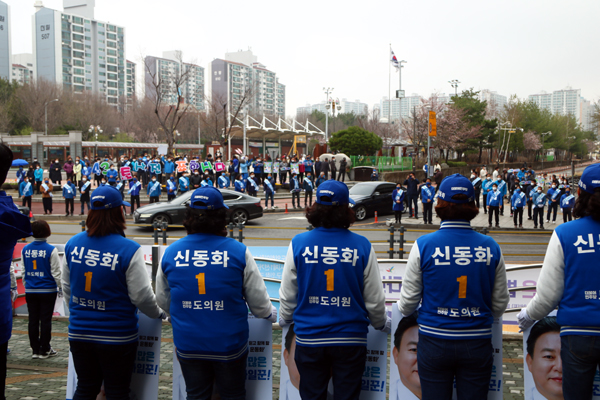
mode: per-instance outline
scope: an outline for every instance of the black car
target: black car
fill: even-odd
[[[371,182],[360,182],[353,186],[349,191],[350,197],[357,203],[353,206],[357,220],[364,220],[367,216],[374,215],[375,210],[380,215],[393,213],[393,205],[392,194],[396,187],[396,183],[375,181]],[[407,212],[408,206],[406,198],[404,201],[404,209],[403,213]]]
[[[187,204],[188,204],[193,191],[189,191],[168,202],[162,202],[150,204],[136,209],[134,213],[134,219],[135,223],[146,224],[151,224],[155,222],[161,223],[165,222],[171,225],[182,225],[184,218]],[[223,195],[225,204],[229,207],[228,214],[229,220],[235,224],[244,224],[249,220],[262,217],[263,213],[263,209],[259,198],[254,197],[238,192],[225,189],[219,189]]]

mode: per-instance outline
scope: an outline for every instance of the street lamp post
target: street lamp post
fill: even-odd
[[[95,157],[97,157],[98,151],[98,133],[103,133],[103,131],[99,125],[97,126],[91,125],[88,130],[89,133],[94,133],[95,135]]]
[[[544,139],[545,136],[552,134],[552,132],[550,131],[542,133],[541,132],[542,140],[542,171],[543,169],[543,165],[545,156]]]
[[[326,117],[325,134],[325,138],[326,144],[328,141],[328,114],[330,105],[329,104],[330,99],[329,97],[330,93],[335,89],[333,88],[326,88],[324,87],[323,89],[326,94],[326,102],[325,106],[326,112],[325,110]]]
[[[45,133],[46,137],[48,133],[47,130],[47,108],[48,104],[54,102],[58,102],[59,100],[60,99],[56,99],[46,102],[45,103]]]
[[[448,81],[455,90],[455,96],[457,96],[457,92],[458,84],[461,83],[461,82],[456,79],[452,79],[454,80]]]
[[[200,111],[198,108],[198,135],[199,153],[199,158],[200,160],[201,152],[201,126]]]

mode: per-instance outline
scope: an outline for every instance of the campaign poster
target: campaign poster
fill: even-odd
[[[190,170],[192,173],[197,170],[200,169],[200,165],[198,161],[199,160],[191,160],[189,166]]]
[[[183,173],[187,172],[188,168],[187,165],[187,161],[183,160],[177,160],[176,162],[175,160],[176,168],[176,169],[178,173]]]
[[[133,179],[133,176],[131,171],[131,167],[121,167],[120,170],[120,179],[123,180],[129,180]]]
[[[202,163],[201,162],[201,167],[203,172],[211,172],[213,168],[212,164],[210,161],[206,161]]]
[[[226,171],[226,165],[224,163],[220,162],[216,162],[215,165],[215,171],[218,172],[222,172]]]
[[[273,162],[273,164],[272,169],[273,173],[277,173],[279,171],[280,167],[280,162]]]
[[[271,162],[265,162],[264,165],[264,172],[267,173],[272,173],[273,171],[273,163]]]
[[[290,166],[291,164],[291,169],[292,173],[300,174],[299,173],[299,164],[297,163],[291,163]]]
[[[130,399],[143,400],[156,400],[158,397],[158,392],[161,339],[161,333],[162,319],[151,319],[139,311],[139,331],[137,352],[130,387]],[[69,353],[66,400],[72,400],[77,386],[77,377],[71,353]]]
[[[272,336],[272,324],[269,320],[255,318],[250,312],[248,316],[249,332],[248,353],[246,371],[246,400],[262,400],[272,398],[272,381],[273,377],[272,360],[273,355]],[[181,366],[178,360],[176,349],[173,350],[173,400],[186,400],[187,397],[185,381],[182,375]]]
[[[360,400],[382,400],[386,399],[387,347],[388,335],[369,326],[369,331],[367,337],[367,358],[361,381],[361,389]],[[279,400],[301,400],[299,392],[300,376],[295,362],[296,336],[292,325],[283,328],[282,337],[282,346],[280,376],[280,381]],[[327,392],[327,399],[332,400],[334,391],[332,381],[330,380]]]
[[[419,334],[417,319],[414,315],[403,318],[395,303],[392,310],[392,338],[390,346],[390,381],[389,400],[416,400],[422,398],[421,384],[418,372],[417,353]],[[503,360],[502,341],[502,319],[495,319],[492,328],[493,364],[487,400],[502,400],[503,396],[502,387],[503,382],[502,365]],[[453,392],[453,399],[457,398],[456,391]]]

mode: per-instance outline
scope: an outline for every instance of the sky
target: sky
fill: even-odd
[[[569,87],[581,90],[581,95],[588,100],[597,101],[600,97],[600,55],[597,44],[600,33],[600,0],[495,0],[361,1],[353,0],[339,1],[239,0],[217,1],[195,0],[96,0],[95,18],[126,27],[126,57],[138,64],[138,79],[143,72],[142,56],[148,55],[161,56],[163,51],[182,50],[184,61],[196,63],[206,68],[214,58],[223,58],[225,53],[251,49],[261,63],[277,74],[280,82],[286,85],[286,115],[294,117],[297,107],[325,101],[324,87],[334,87],[332,97],[367,103],[370,108],[389,92],[390,44],[398,59],[407,61],[402,70],[402,87],[408,95],[416,93],[426,97],[433,93],[453,93],[449,80],[460,80],[459,89],[488,89],[507,96],[515,94],[520,98],[543,91],[551,92]],[[5,0],[11,7],[13,54],[32,52],[32,20],[34,0]],[[62,0],[43,0],[44,7],[62,10]],[[398,73],[391,69],[392,97],[398,86]]]

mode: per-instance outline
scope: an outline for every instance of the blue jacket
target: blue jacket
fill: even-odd
[[[77,191],[76,186],[72,183],[67,183],[63,186],[62,193],[63,197],[66,199],[72,199],[76,197]]]
[[[12,324],[12,304],[10,294],[11,283],[10,270],[14,248],[18,240],[32,235],[30,222],[28,217],[19,212],[18,208],[14,203],[12,197],[6,195],[4,191],[0,190],[0,242],[2,245],[0,247],[0,343],[5,343],[11,338]]]
[[[258,174],[258,173],[262,173],[263,169],[263,163],[262,161],[258,162],[259,161],[255,161],[253,162],[254,172]]]
[[[303,190],[310,193],[311,192],[314,190],[314,185],[311,180],[306,177],[305,177],[302,184]]]
[[[319,176],[316,181],[316,187],[319,187],[322,183],[326,181],[327,179],[324,177]]]
[[[289,184],[290,192],[300,192],[301,190],[301,186],[297,176],[292,178],[291,177]]]
[[[498,179],[495,183],[496,183],[498,187],[498,191],[500,192],[502,196],[506,196],[508,188],[506,187],[508,186],[506,182],[504,180]]]
[[[41,167],[36,169],[35,168],[34,174],[35,180],[39,182],[43,181],[43,176],[44,172],[42,168]]]
[[[91,173],[93,168],[85,166],[83,167],[82,168],[82,176],[85,176],[90,180]]]
[[[488,181],[487,177],[483,182],[482,187],[483,191],[483,195],[487,195],[492,189],[492,186],[494,182],[490,179]]]
[[[532,197],[533,201],[533,207],[536,208],[542,208],[545,206],[547,198],[545,194],[543,192],[539,193],[535,191]]]
[[[162,190],[160,182],[158,182],[158,180],[154,182],[150,181],[147,186],[147,195],[151,197],[156,197],[160,196]]]
[[[275,192],[275,184],[273,178],[270,179],[266,178],[263,182],[263,189],[265,194],[270,194]]]
[[[435,195],[435,190],[432,186],[428,186],[425,184],[421,186],[421,199],[422,203],[427,203],[429,202],[426,200],[431,200],[432,203]]]
[[[168,179],[166,184],[167,192],[169,195],[173,195],[177,193],[177,182],[174,177]]]
[[[527,197],[524,192],[520,189],[516,190],[515,191],[511,199],[511,205],[513,209],[516,208],[522,208],[526,205],[527,199]]]
[[[129,182],[129,187],[128,193],[133,196],[138,196],[142,187],[141,181],[140,183],[137,179],[136,177]]]
[[[569,192],[562,195],[560,201],[560,207],[564,209],[565,208],[574,208],[575,202],[575,196],[573,195]]]
[[[420,256],[420,268],[422,275],[422,305],[418,314],[419,334],[428,336],[454,340],[492,338],[493,310],[492,298],[496,277],[503,265],[500,247],[493,238],[475,232],[467,221],[447,221],[442,221],[438,231],[418,238],[415,244],[418,248]]]
[[[228,176],[222,175],[220,175],[218,179],[218,184],[219,188],[229,188],[231,183],[231,182]]]
[[[109,183],[115,183],[117,178],[119,174],[117,170],[116,169],[114,170],[110,169],[109,171],[108,169],[106,176]]]
[[[33,195],[33,183],[24,181],[19,184],[19,195],[22,196],[28,197]]]
[[[244,181],[245,180],[235,180],[235,191],[243,193],[245,192],[246,185]]]
[[[247,181],[247,185],[246,185],[248,192],[253,193],[257,192],[259,188],[258,185],[255,180],[254,180],[250,177],[248,177]]]
[[[55,256],[58,261],[58,253],[55,247],[47,243],[46,240],[39,240],[37,239],[27,245],[22,249],[25,289],[26,293],[53,293],[57,292],[57,282],[52,274],[51,257],[56,250]]]
[[[179,178],[179,191],[183,193],[188,191],[189,189],[189,181],[188,177],[185,177],[183,176]]]
[[[305,160],[304,163],[305,168],[305,172],[313,172],[313,166],[314,164],[312,160]]]
[[[487,206],[494,207],[499,207],[502,203],[502,193],[498,190],[494,192],[493,189],[487,196]]]
[[[26,175],[26,171],[24,171],[23,167],[19,167],[19,168],[16,173],[18,179],[20,183]]]
[[[165,174],[170,174],[174,172],[175,165],[173,161],[170,161],[166,160],[163,156],[162,161],[164,164],[164,170]]]
[[[560,201],[561,193],[560,189],[552,187],[548,189],[546,196],[549,204],[554,203],[559,203]]]
[[[394,211],[403,211],[404,209],[404,199],[406,194],[404,190],[400,189],[395,189],[392,194],[393,208]]]

